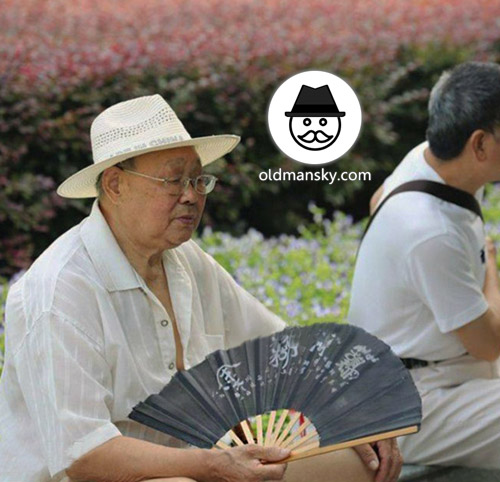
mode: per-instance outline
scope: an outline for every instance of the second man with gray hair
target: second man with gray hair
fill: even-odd
[[[430,96],[427,141],[414,148],[372,197],[371,210],[376,210],[360,247],[353,282],[349,321],[368,330],[388,343],[411,371],[423,400],[423,421],[420,433],[399,441],[406,463],[456,465],[500,469],[500,377],[498,359],[500,352],[500,294],[495,249],[491,240],[486,238],[480,205],[486,183],[500,180],[500,66],[493,63],[467,62],[442,75]]]

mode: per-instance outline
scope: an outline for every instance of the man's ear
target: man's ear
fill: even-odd
[[[485,141],[486,132],[482,129],[478,129],[473,132],[470,137],[468,142],[469,142],[472,151],[476,159],[480,162],[484,162],[487,158],[487,153]]]
[[[103,190],[108,199],[114,204],[118,204],[123,194],[124,180],[123,172],[119,167],[113,166],[104,171],[102,177],[101,181]]]

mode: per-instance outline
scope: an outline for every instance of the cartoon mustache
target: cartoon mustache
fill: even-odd
[[[311,143],[315,141],[320,143],[324,143],[329,141],[334,137],[328,135],[321,130],[316,131],[312,130],[308,130],[306,133],[300,136],[297,136],[300,140],[306,143]]]

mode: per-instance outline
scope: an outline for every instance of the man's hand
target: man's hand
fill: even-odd
[[[369,203],[369,215],[373,215],[381,197],[382,197],[384,187],[382,183],[372,196]]]
[[[354,447],[357,453],[368,467],[376,472],[375,482],[397,482],[403,464],[403,460],[397,444],[397,440],[394,438],[380,441],[373,444],[366,444]]]
[[[487,253],[486,260],[486,269],[484,287],[483,291],[487,299],[489,298],[498,297],[500,293],[500,282],[497,267],[497,253],[495,245],[491,237],[487,236],[486,241],[485,248]]]
[[[500,283],[496,261],[496,248],[491,238],[486,237],[486,250],[487,254],[486,263],[486,270],[483,291],[488,304],[488,308],[482,315],[457,329],[453,333],[457,334],[468,353],[475,358],[492,362],[497,360],[500,355]]]
[[[258,482],[270,480],[282,480],[287,466],[287,464],[273,464],[268,462],[275,462],[282,460],[290,455],[290,450],[276,447],[264,447],[254,444],[241,446],[232,448],[228,450],[220,450],[214,451],[214,455],[211,461],[209,473],[199,482]]]

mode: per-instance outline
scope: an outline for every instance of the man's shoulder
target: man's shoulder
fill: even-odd
[[[32,319],[37,317],[40,313],[50,311],[53,305],[55,297],[60,294],[62,285],[71,286],[75,280],[87,277],[94,270],[80,237],[79,224],[60,236],[38,257],[26,272],[11,289],[15,288],[23,291],[22,299],[26,316]],[[95,285],[95,279],[89,279],[89,283]]]
[[[73,282],[70,278],[81,269],[81,260],[75,260],[84,256],[81,242],[79,238],[79,227],[75,226],[55,240],[33,263],[29,269],[12,284],[8,292],[5,314],[6,320],[6,330],[10,343],[11,351],[16,352],[26,335],[32,331],[44,315],[58,310],[55,306],[58,298],[68,299],[68,291],[60,288],[63,283],[71,287]]]
[[[450,231],[451,227],[446,215],[447,207],[442,205],[442,201],[435,197],[428,194],[416,191],[408,191],[396,195],[389,199],[377,215],[380,218],[377,223],[379,227],[383,227],[389,236],[395,235],[397,239],[405,238],[408,242],[418,242],[429,237],[444,235]],[[424,152],[428,144],[424,142],[415,147],[408,153],[390,176],[385,180],[383,191],[379,204],[395,189],[406,182],[423,179],[439,182],[443,182],[439,176],[425,161]]]
[[[417,192],[406,192],[397,195],[387,201],[369,231],[375,231],[370,237],[374,240],[379,239],[393,248],[397,243],[406,251],[409,247],[432,237],[449,235],[454,230],[441,210],[436,207],[436,198]]]
[[[426,179],[437,180],[438,176],[434,173],[430,167],[425,164],[424,152],[428,145],[426,141],[412,148],[406,155],[390,175],[386,179],[384,182],[383,196],[382,194],[381,199],[385,198],[393,189],[406,182],[418,179]]]

